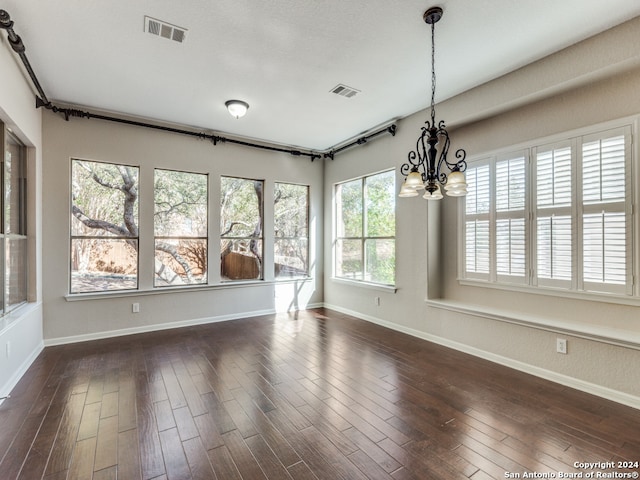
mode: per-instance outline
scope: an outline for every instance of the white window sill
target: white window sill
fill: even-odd
[[[389,285],[378,284],[359,280],[353,280],[342,278],[336,277],[332,277],[331,280],[336,283],[341,284],[358,287],[387,292],[392,293],[396,293],[397,289],[395,286]]]
[[[239,288],[244,288],[266,286],[272,286],[280,284],[314,281],[312,277],[305,277],[303,278],[291,278],[272,280],[229,281],[213,285],[188,285],[177,287],[158,287],[151,289],[123,290],[96,292],[68,294],[64,297],[66,301],[70,302],[101,299],[127,297],[132,297],[167,294],[195,292]]]

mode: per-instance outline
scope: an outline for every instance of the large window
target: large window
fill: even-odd
[[[202,174],[156,169],[154,181],[154,220],[155,242],[155,287],[194,284],[202,284],[207,282],[207,256],[208,178],[206,174]]]
[[[275,278],[292,278],[307,277],[309,270],[309,186],[284,183],[276,183],[274,190],[274,250]]]
[[[0,132],[2,132],[4,151],[1,170],[2,182],[2,203],[0,240],[3,250],[1,276],[3,288],[0,292],[0,314],[7,313],[27,300],[27,273],[28,269],[27,254],[26,208],[26,162],[25,147],[12,135],[4,129],[4,125],[0,124]]]
[[[71,164],[72,186],[71,211],[71,278],[70,293],[79,293],[134,289],[138,289],[138,167],[73,159]]]
[[[220,217],[221,275],[223,281],[259,279],[263,278],[263,201],[264,181],[230,177],[221,177]]]
[[[632,295],[633,289],[631,162],[631,126],[576,136],[550,144],[543,144],[510,154],[495,156],[471,163],[467,175],[469,189],[464,216],[463,277],[470,279],[479,279],[493,283],[521,283],[547,288]]]
[[[395,284],[395,171],[387,171],[335,185],[336,215],[335,261],[335,277],[388,285]]]

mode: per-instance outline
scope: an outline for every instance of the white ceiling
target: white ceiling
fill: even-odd
[[[223,134],[236,135],[291,146],[324,151],[388,121],[411,114],[426,107],[430,99],[430,28],[421,18],[426,9],[436,4],[444,8],[444,16],[436,26],[437,102],[516,69],[640,14],[640,0],[479,0],[372,0],[182,0],[2,0],[0,7],[11,15],[15,32],[23,38],[28,58],[50,100],[173,122]],[[145,15],[188,29],[186,39],[182,44],[143,32]],[[248,114],[242,119],[231,118],[223,104],[230,99],[241,99],[251,104]],[[341,82],[362,92],[349,99],[329,92]]]

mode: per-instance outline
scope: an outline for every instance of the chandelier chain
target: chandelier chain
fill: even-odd
[[[435,20],[431,25],[431,44],[432,48],[431,51],[431,81],[432,85],[431,98],[431,119],[432,127],[435,127],[435,95],[436,85],[435,62]]]

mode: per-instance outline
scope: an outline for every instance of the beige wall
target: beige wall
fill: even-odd
[[[44,174],[44,312],[45,316],[44,335],[48,344],[89,339],[194,323],[215,321],[305,307],[322,302],[322,248],[318,248],[319,255],[312,259],[312,280],[296,282],[274,282],[272,273],[265,269],[265,281],[242,286],[219,283],[219,217],[220,175],[241,176],[265,180],[265,218],[269,221],[274,182],[290,182],[310,185],[311,205],[311,247],[319,246],[322,238],[322,162],[289,155],[227,144],[214,145],[210,142],[191,137],[99,120],[73,119],[67,122],[63,117],[47,112],[43,118],[43,133],[45,149]],[[76,158],[140,166],[140,292],[126,295],[110,294],[79,300],[79,296],[67,296],[69,280],[69,256],[70,158]],[[179,169],[209,174],[210,180],[210,251],[209,288],[158,293],[153,287],[153,168]],[[273,257],[270,237],[265,234],[265,266]],[[132,313],[133,302],[140,303],[140,313]],[[273,228],[272,223],[265,222],[265,232]]]
[[[28,195],[27,199],[28,217],[29,282],[28,295],[29,303],[23,306],[0,319],[0,396],[7,395],[43,347],[42,323],[43,319],[41,274],[42,270],[41,253],[41,217],[41,165],[42,151],[41,128],[41,112],[35,109],[35,97],[21,70],[21,65],[6,41],[6,35],[0,35],[0,115],[0,120],[28,147],[27,164]]]
[[[458,236],[460,199],[446,198],[427,213],[427,202],[418,197],[397,199],[397,293],[382,292],[332,281],[331,249],[326,252],[325,304],[399,330],[640,408],[640,301],[627,305],[462,285],[457,280]],[[636,33],[640,30],[640,17],[626,24],[446,102],[437,109],[437,119],[453,118],[456,128],[451,130],[452,150],[462,147],[472,156],[583,127],[640,114],[640,41]],[[428,112],[421,112],[399,122],[397,137],[386,137],[341,155],[325,168],[325,210],[331,209],[332,186],[336,182],[386,168],[399,168],[414,145]],[[555,353],[556,337],[568,338],[569,354],[563,355]],[[325,242],[330,247],[332,222],[326,215]],[[381,296],[381,306],[374,305],[374,296]],[[634,166],[637,173],[638,157],[636,144]]]

